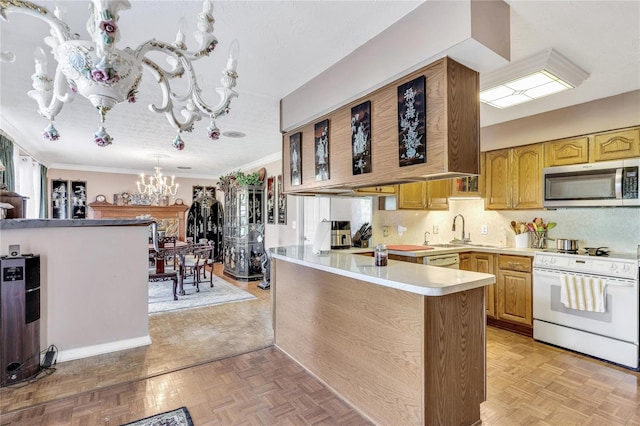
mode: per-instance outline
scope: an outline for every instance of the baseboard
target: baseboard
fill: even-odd
[[[59,351],[57,359],[58,362],[64,362],[99,355],[122,350],[135,348],[150,345],[151,343],[151,339],[149,335],[146,336],[95,345]]]

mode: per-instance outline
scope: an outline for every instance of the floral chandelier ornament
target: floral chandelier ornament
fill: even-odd
[[[32,77],[34,90],[27,92],[38,104],[38,112],[50,121],[43,133],[43,138],[54,141],[61,136],[53,123],[64,104],[72,101],[71,93],[78,93],[89,100],[98,111],[100,119],[99,127],[94,136],[94,142],[101,147],[110,145],[113,140],[104,127],[106,113],[116,105],[124,102],[135,103],[142,74],[142,67],[146,66],[156,78],[162,94],[162,103],[148,105],[152,112],[163,113],[178,133],[171,145],[180,151],[185,147],[179,133],[192,130],[195,122],[206,116],[212,121],[206,131],[210,139],[219,140],[220,132],[215,123],[215,118],[229,114],[231,101],[239,95],[232,89],[236,86],[237,72],[237,41],[233,41],[230,55],[221,80],[222,86],[216,89],[220,99],[217,105],[209,106],[203,101],[192,63],[212,53],[218,43],[213,31],[212,4],[207,0],[203,1],[203,9],[198,15],[197,31],[194,35],[199,45],[196,51],[187,50],[183,31],[179,29],[175,41],[170,44],[153,39],[142,44],[134,50],[128,47],[121,50],[115,47],[120,38],[118,23],[119,11],[130,9],[131,5],[128,0],[90,0],[90,16],[86,26],[92,40],[80,40],[78,34],[72,33],[58,8],[53,12],[32,2],[16,0],[0,0],[0,16],[5,22],[10,12],[21,12],[41,19],[50,25],[52,34],[44,39],[58,64],[53,79],[47,75],[47,59],[44,50],[40,49],[35,58],[35,73]],[[184,94],[177,94],[171,90],[171,80],[184,77],[188,80],[188,88]],[[170,69],[163,68],[145,55],[151,52],[166,54]],[[2,52],[0,60],[10,62],[13,58],[12,52]]]

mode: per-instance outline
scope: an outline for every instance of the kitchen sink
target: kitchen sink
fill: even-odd
[[[481,247],[496,248],[500,248],[501,246],[494,245],[488,244],[482,244],[469,242],[467,243],[446,243],[430,244],[428,245],[432,247],[443,248],[451,248],[472,247]]]
[[[449,243],[440,243],[438,244],[430,244],[428,245],[432,247],[447,248],[454,248],[463,247],[469,244]]]

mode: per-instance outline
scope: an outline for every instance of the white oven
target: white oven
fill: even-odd
[[[590,355],[635,369],[639,366],[639,352],[640,324],[639,305],[638,260],[634,259],[595,257],[584,255],[557,253],[536,253],[534,260],[533,279],[533,331],[534,339]],[[568,282],[596,282],[603,284],[600,301],[602,313],[583,304],[579,306],[568,302],[565,289],[564,301],[562,292]]]
[[[450,268],[455,269],[459,269],[459,264],[460,262],[458,253],[451,253],[449,254],[431,255],[423,257],[423,264],[431,266],[436,266]]]

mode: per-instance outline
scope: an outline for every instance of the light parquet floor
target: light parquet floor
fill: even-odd
[[[253,301],[221,305],[216,309],[203,308],[152,316],[150,323],[153,344],[142,353],[138,349],[58,364],[58,371],[36,383],[20,388],[4,388],[0,390],[0,425],[117,425],[182,406],[188,406],[196,425],[352,425],[369,424],[358,413],[271,344],[272,334],[269,310],[269,292],[256,288],[256,282],[233,282],[259,298]],[[640,426],[640,373],[537,342],[527,337],[494,328],[487,328],[487,400],[480,406],[483,425],[617,425]]]

